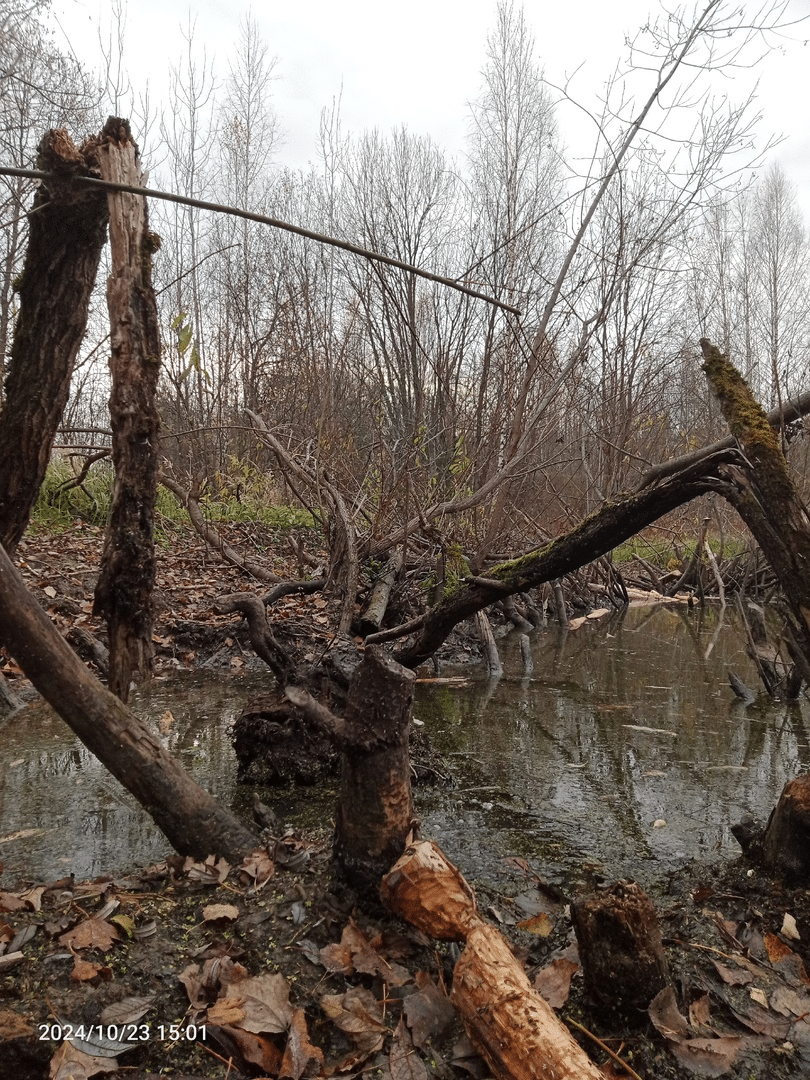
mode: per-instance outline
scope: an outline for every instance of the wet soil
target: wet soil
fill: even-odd
[[[385,1077],[486,1077],[490,1072],[466,1041],[461,1023],[448,998],[457,947],[435,943],[384,913],[375,897],[357,897],[331,874],[329,833],[296,834],[277,826],[265,834],[255,856],[240,868],[176,859],[114,879],[4,882],[0,894],[0,1055],[4,1074],[23,1080],[99,1076],[117,1066],[127,1077],[309,1077],[371,1073]],[[504,932],[533,983],[544,992],[604,1074],[679,1080],[692,1075],[790,1079],[810,1074],[810,889],[773,880],[743,857],[714,867],[690,863],[648,888],[657,908],[671,974],[672,996],[641,1018],[624,1016],[619,995],[607,1014],[585,1000],[566,895],[543,881],[543,867],[504,858],[500,882],[474,883],[480,910]],[[182,543],[163,549],[159,565],[158,663],[165,668],[207,665],[236,670],[256,664],[238,616],[218,616],[210,606],[218,594],[254,589],[240,572],[211,559],[194,537],[184,533]],[[90,611],[100,534],[82,525],[60,536],[26,537],[17,560],[29,584],[65,632],[77,624],[102,637]],[[274,631],[305,662],[329,644],[332,610],[327,597],[287,597],[273,608]],[[229,542],[271,551],[274,538],[233,529]],[[3,667],[21,698],[30,693],[9,658]],[[462,638],[452,646],[457,658],[473,651]],[[295,576],[295,568],[278,561],[279,577]]]

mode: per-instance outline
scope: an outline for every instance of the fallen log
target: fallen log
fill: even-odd
[[[381,895],[388,908],[429,935],[442,940],[465,940],[466,946],[455,968],[451,998],[459,1011],[469,1037],[498,1080],[603,1080],[603,1074],[591,1061],[542,997],[535,991],[502,935],[480,918],[471,886],[432,841],[414,841],[381,882]]]

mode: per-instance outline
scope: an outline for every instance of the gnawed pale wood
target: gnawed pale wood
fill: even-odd
[[[498,1080],[603,1080],[603,1076],[532,985],[501,934],[482,920],[476,908],[474,893],[457,868],[451,864],[433,841],[419,841],[412,843],[383,880],[380,892],[387,907],[426,933],[442,940],[466,940],[466,945],[454,973],[452,999],[460,1013],[471,1042],[484,1058]]]

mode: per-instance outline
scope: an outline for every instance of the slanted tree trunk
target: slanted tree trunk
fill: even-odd
[[[726,478],[730,481],[727,497],[746,523],[778,578],[788,604],[794,617],[793,630],[803,656],[810,662],[810,516],[790,475],[780,442],[763,409],[753,396],[746,382],[726,356],[706,339],[701,339],[705,372],[733,436],[739,445],[746,461],[738,465],[725,465]]]
[[[113,438],[112,454],[115,471],[112,510],[105,537],[101,569],[95,592],[94,613],[107,619],[109,635],[109,686],[125,702],[133,679],[151,676],[153,657],[152,635],[154,615],[153,591],[155,578],[154,515],[159,447],[159,419],[155,400],[160,361],[160,336],[156,304],[151,279],[151,256],[160,244],[157,237],[149,232],[145,197],[125,192],[109,193],[112,270],[106,289],[111,330],[110,366],[112,378],[110,409]],[[141,181],[140,163],[127,121],[111,117],[103,129],[99,157],[102,179],[137,186]]]
[[[53,706],[84,744],[144,807],[178,853],[203,857],[215,853],[237,862],[256,845],[253,833],[192,779],[168,753],[156,735],[115,696],[103,688],[80,661],[27,589],[5,551],[0,547],[0,643],[8,649],[42,695]]]
[[[18,286],[20,305],[5,385],[5,398],[0,416],[0,542],[12,556],[26,528],[50,458],[54,437],[69,395],[71,377],[86,328],[88,308],[107,229],[107,196],[92,186],[71,183],[76,176],[98,175],[97,140],[88,140],[78,150],[64,130],[49,130],[39,145],[39,166],[54,174],[38,188],[29,217],[29,236],[24,267]]]

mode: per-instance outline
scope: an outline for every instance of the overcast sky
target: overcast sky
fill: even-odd
[[[487,33],[494,27],[496,0],[409,0],[408,4],[383,5],[377,0],[265,0],[253,6],[240,0],[200,0],[190,5],[182,0],[138,0],[127,9],[125,61],[134,85],[149,83],[155,106],[165,93],[167,70],[180,62],[185,50],[182,31],[193,20],[195,49],[208,54],[222,80],[238,40],[240,18],[251,10],[271,55],[277,58],[274,100],[285,138],[277,160],[297,167],[314,158],[320,112],[342,91],[341,114],[345,131],[359,132],[376,127],[386,131],[403,123],[416,134],[427,133],[454,155],[463,153],[467,103],[479,94]],[[654,0],[575,0],[553,4],[546,0],[525,0],[525,17],[535,36],[538,57],[550,81],[560,83],[580,69],[571,86],[584,106],[595,107],[596,96],[622,55],[624,41],[660,9]],[[763,112],[762,137],[777,132],[786,137],[775,154],[798,189],[806,225],[810,223],[810,49],[810,22],[794,29],[780,51],[773,52],[760,67],[759,106]],[[53,0],[53,10],[79,58],[92,67],[98,59],[98,25],[109,26],[109,0]],[[559,114],[563,139],[575,153],[586,153],[594,133],[581,114],[569,108]],[[740,72],[731,80],[716,78],[717,91],[735,97],[747,94],[749,78]],[[810,0],[788,0],[792,18],[810,15]]]

